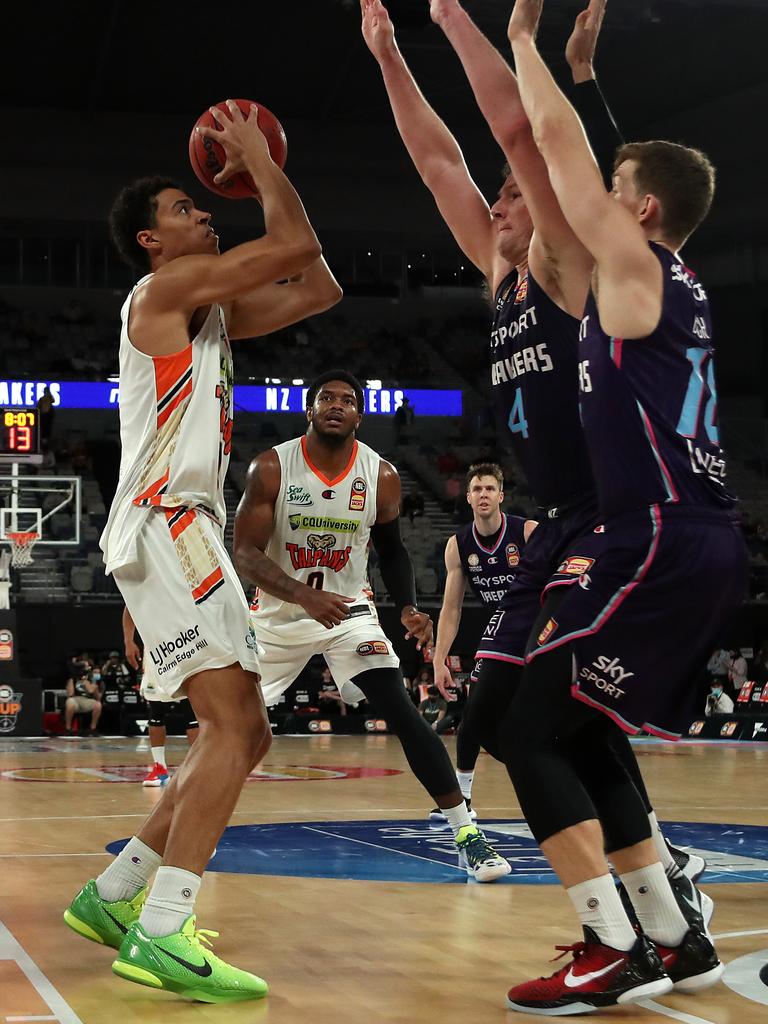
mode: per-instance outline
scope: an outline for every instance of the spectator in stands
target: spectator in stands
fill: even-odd
[[[707,697],[706,701],[705,712],[706,718],[714,714],[731,714],[734,709],[734,703],[731,697],[725,693],[721,682],[713,681],[710,688],[710,692]]]
[[[438,688],[432,684],[428,689],[428,697],[419,704],[419,713],[436,732],[440,722],[445,718],[447,710],[447,704],[440,695]]]
[[[424,497],[417,485],[413,485],[409,493],[402,498],[401,516],[409,518],[412,524],[416,516],[424,517],[425,507]]]
[[[121,689],[131,684],[132,680],[131,672],[124,658],[120,655],[118,651],[114,650],[109,653],[108,659],[102,664],[101,673],[106,689]]]
[[[446,509],[455,516],[462,504],[466,509],[466,501],[460,502],[462,496],[462,485],[463,481],[457,475],[453,475],[445,481],[445,489]]]
[[[415,415],[414,409],[411,405],[408,397],[404,397],[401,404],[396,411],[393,418],[395,435],[395,441],[396,445],[406,443],[411,439]]]
[[[748,669],[746,659],[738,649],[733,649],[728,672],[728,678],[735,693],[738,693],[748,676]]]
[[[753,662],[752,678],[756,684],[762,687],[768,682],[768,642],[764,642],[758,650]]]
[[[707,665],[707,670],[711,677],[720,682],[724,683],[728,676],[732,656],[730,651],[722,648],[715,650],[711,656]]]
[[[49,450],[54,417],[54,400],[47,384],[44,390],[38,401],[37,406],[40,417],[40,426],[41,448],[44,453]]]
[[[68,735],[73,735],[72,724],[75,714],[90,713],[91,717],[89,731],[89,735],[93,736],[98,735],[97,726],[102,710],[101,697],[102,693],[101,674],[97,672],[86,671],[78,678],[69,678],[66,685],[65,722],[65,728]]]

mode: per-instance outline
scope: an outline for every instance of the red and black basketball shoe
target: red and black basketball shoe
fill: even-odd
[[[662,995],[670,991],[673,985],[654,946],[646,937],[641,935],[629,951],[622,951],[602,944],[592,929],[584,927],[584,941],[570,946],[555,946],[564,955],[573,952],[573,959],[553,975],[516,986],[508,991],[506,1003],[508,1008],[519,1012],[551,1016],[587,1013],[603,1007]]]
[[[695,927],[690,928],[679,945],[675,947],[666,947],[656,943],[656,949],[667,973],[672,981],[676,991],[689,992],[700,991],[717,983],[723,974],[724,968],[711,941],[702,928]]]

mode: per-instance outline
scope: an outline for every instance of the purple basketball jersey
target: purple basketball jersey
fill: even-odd
[[[525,545],[524,530],[525,521],[523,517],[502,514],[502,525],[498,536],[485,538],[478,533],[473,522],[468,524],[455,534],[463,572],[472,590],[487,607],[498,603],[506,592],[514,578],[514,571],[519,563]]]
[[[543,509],[567,504],[576,497],[594,489],[588,453],[579,418],[577,382],[579,352],[578,347],[579,322],[556,305],[546,294],[529,272],[518,282],[514,271],[502,281],[495,295],[494,317],[490,343],[491,367],[491,388],[500,442],[508,440],[526,476],[538,506]]]
[[[664,247],[649,243],[663,270],[663,303],[660,324],[647,338],[635,340],[612,338],[601,329],[594,295],[589,296],[580,334],[579,373],[581,415],[599,495],[601,514],[606,517],[657,503],[731,508],[735,500],[725,489],[725,460],[719,444],[711,321],[706,294],[693,273]]]

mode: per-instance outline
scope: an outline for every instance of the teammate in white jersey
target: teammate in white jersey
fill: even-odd
[[[144,644],[148,668],[145,695],[153,700],[189,698],[200,726],[199,738],[137,835],[100,876],[84,887],[65,913],[65,922],[82,936],[120,949],[112,970],[126,979],[214,1003],[262,997],[268,988],[260,978],[227,965],[203,948],[195,928],[194,904],[203,871],[232,812],[246,777],[269,747],[271,735],[258,682],[258,659],[246,599],[223,543],[224,514],[223,485],[231,449],[233,376],[230,340],[260,336],[330,307],[342,293],[322,258],[320,246],[294,188],[272,160],[253,106],[246,117],[228,100],[229,115],[212,108],[218,128],[198,130],[222,144],[228,159],[220,180],[245,170],[255,180],[264,214],[266,233],[221,255],[210,217],[167,178],[142,179],[120,192],[111,214],[112,235],[123,256],[145,274],[124,305],[120,350],[120,399],[122,458],[119,484],[101,543],[108,572],[112,572]],[[146,887],[155,868],[158,873],[145,903]]]
[[[468,873],[481,881],[491,881],[511,871],[471,820],[445,747],[413,705],[406,690],[399,662],[379,623],[367,575],[367,551],[369,539],[378,552],[384,582],[401,615],[407,638],[415,637],[418,649],[431,645],[433,629],[429,616],[417,609],[413,567],[399,533],[401,487],[397,470],[355,437],[362,418],[364,395],[359,381],[344,370],[331,370],[320,376],[308,389],[306,402],[308,425],[307,434],[259,454],[250,465],[245,492],[236,515],[234,553],[239,573],[259,587],[253,606],[253,625],[261,649],[261,684],[267,706],[275,703],[314,654],[323,654],[344,700],[351,703],[366,697],[399,738],[412,771],[446,815]]]

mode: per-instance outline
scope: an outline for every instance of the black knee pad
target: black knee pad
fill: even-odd
[[[149,714],[148,727],[164,727],[166,723],[167,706],[166,702],[156,701],[148,701]]]

